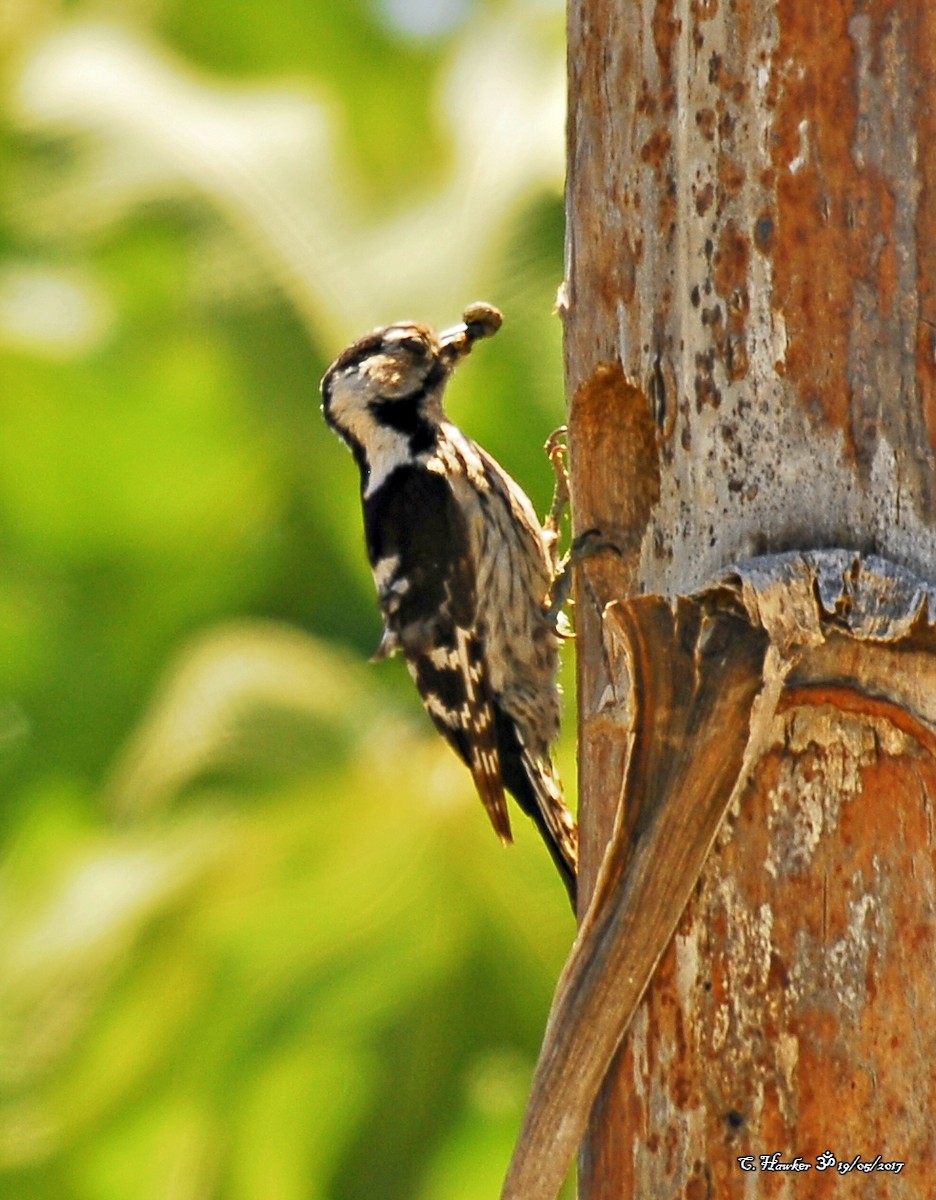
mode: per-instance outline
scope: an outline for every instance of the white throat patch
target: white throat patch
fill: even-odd
[[[395,469],[413,460],[409,439],[406,434],[377,422],[368,408],[366,394],[357,382],[338,375],[332,383],[330,401],[331,416],[339,428],[362,446],[369,469],[369,475],[363,494],[366,499],[374,493]]]

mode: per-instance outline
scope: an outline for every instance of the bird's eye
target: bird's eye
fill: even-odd
[[[418,358],[425,358],[429,352],[429,348],[425,340],[417,336],[409,336],[400,339],[398,343],[399,346]]]

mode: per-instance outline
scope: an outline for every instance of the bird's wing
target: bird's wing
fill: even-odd
[[[490,680],[482,636],[475,624],[477,608],[475,564],[472,557],[466,519],[445,477],[418,464],[403,466],[365,502],[365,525],[368,547],[385,623],[379,654],[401,649],[431,719],[470,769],[477,790],[497,834],[506,843],[512,838],[502,776]]]

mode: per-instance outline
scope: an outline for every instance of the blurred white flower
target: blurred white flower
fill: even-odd
[[[77,270],[65,270],[29,263],[13,264],[0,267],[0,345],[55,357],[65,357],[86,352],[100,342],[112,325],[114,318],[113,307],[105,291],[88,272]]]
[[[396,32],[416,38],[434,37],[447,33],[456,28],[465,20],[471,11],[471,0],[381,0],[381,10],[388,25]]]
[[[159,48],[107,24],[85,24],[57,30],[35,48],[13,81],[12,117],[32,132],[72,138],[81,152],[62,183],[60,170],[48,195],[21,206],[16,218],[28,229],[56,238],[64,231],[106,230],[137,206],[160,200],[202,198],[223,218],[223,228],[241,240],[230,257],[261,265],[291,299],[317,337],[339,343],[389,315],[419,314],[437,322],[449,319],[474,292],[523,200],[540,190],[561,188],[564,146],[564,71],[561,48],[531,17],[530,9],[521,5],[478,16],[459,38],[438,85],[439,118],[450,144],[448,177],[425,188],[421,207],[408,197],[404,207],[374,221],[353,200],[358,189],[335,141],[332,116],[323,99],[294,87],[235,87],[200,76]]]

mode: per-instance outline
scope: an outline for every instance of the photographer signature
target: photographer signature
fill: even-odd
[[[768,1154],[740,1156],[737,1161],[741,1170],[745,1172],[785,1172],[800,1173],[815,1169],[819,1171],[835,1170],[843,1176],[854,1171],[865,1173],[880,1171],[899,1174],[905,1165],[904,1161],[885,1161],[880,1153],[872,1159],[865,1159],[860,1154],[851,1159],[839,1160],[829,1149],[815,1157],[814,1164],[806,1161],[800,1156],[786,1160],[782,1159],[780,1151]]]

